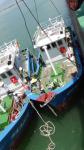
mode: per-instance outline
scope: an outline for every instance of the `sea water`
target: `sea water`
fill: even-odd
[[[77,99],[73,96],[73,101],[78,101],[80,96],[82,100],[81,105],[79,102],[77,103],[69,109],[64,112],[60,114],[56,118],[48,109],[46,110],[41,110],[40,112],[42,116],[45,121],[52,121],[55,126],[55,133],[51,137],[56,146],[55,150],[84,150],[84,105],[82,93],[81,93],[79,97]],[[25,48],[30,47],[28,48],[32,49],[32,45],[26,30],[22,16],[16,5],[5,11],[3,9],[16,2],[13,0],[3,0],[1,5],[1,0],[0,3],[0,30],[0,45],[1,45],[6,42],[8,42],[14,39],[17,39],[20,44],[20,48]],[[39,129],[40,127],[43,123],[39,117],[35,115],[29,125],[29,128],[26,129],[26,133],[21,137],[21,141],[16,150],[47,150],[48,145],[50,142],[48,137],[45,137],[41,136]],[[45,22],[50,18],[55,17],[61,14],[63,15],[64,19],[68,18],[69,16],[68,10],[66,6],[65,0],[53,0],[55,4],[58,9],[58,11],[52,6],[49,0],[36,0],[37,8],[38,12],[39,22]],[[25,16],[30,33],[32,38],[37,26],[37,24],[25,7],[21,1],[20,5],[23,12]],[[27,3],[30,9],[31,9],[35,16],[37,16],[36,13],[35,9],[34,0],[26,0]],[[60,13],[57,12],[59,11]]]

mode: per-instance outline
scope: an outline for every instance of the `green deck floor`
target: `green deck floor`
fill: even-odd
[[[8,118],[9,114],[7,113],[3,113],[5,114],[0,114],[0,130],[4,129],[4,127],[8,125]]]
[[[8,96],[7,96],[5,97],[4,97],[2,102],[1,103],[2,107],[7,111],[5,113],[0,110],[0,130],[4,129],[4,126],[5,128],[8,124],[9,123],[8,118],[11,110],[12,102],[12,98]]]
[[[81,93],[80,96],[77,98],[73,98],[73,100],[81,100],[81,102],[79,102],[79,101],[68,110],[61,114],[60,114],[58,118],[54,117],[52,113],[51,112],[43,111],[41,109],[41,113],[44,119],[44,120],[48,121],[49,120],[53,122],[55,126],[56,130],[55,134],[51,136],[56,145],[56,149],[54,150],[84,150],[84,98],[79,98],[83,96],[82,95]],[[29,129],[26,130],[26,135],[24,135],[22,141],[19,142],[21,143],[20,146],[19,145],[18,150],[46,150],[49,143],[49,141],[47,137],[44,137],[40,135],[39,128],[42,124],[42,122],[39,117],[34,117],[30,125]]]
[[[10,110],[10,109],[12,105],[12,97],[6,96],[5,98],[4,96],[3,103],[4,101],[4,105],[6,109],[6,110]]]

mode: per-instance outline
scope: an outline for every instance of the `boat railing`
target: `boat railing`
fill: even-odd
[[[14,40],[12,41],[11,41],[7,43],[5,43],[1,46],[0,47],[0,55],[4,54],[6,53],[3,53],[8,51],[9,53],[9,49],[13,50],[10,48],[14,48],[17,43],[17,42],[18,41]]]
[[[41,23],[42,28],[45,29],[49,26],[49,27],[55,24],[64,23],[63,17],[62,16],[58,16],[54,18],[49,18],[48,22],[44,23]]]
[[[49,36],[49,35],[56,34],[58,35],[60,32],[61,29],[63,30],[63,28],[62,28],[63,26],[62,26],[59,24],[58,26],[52,27],[53,26],[49,27],[47,29],[44,30],[44,32],[42,30],[39,30],[36,32],[33,40],[35,42],[39,40],[41,40],[44,38],[48,35]],[[45,32],[45,33],[44,33]]]
[[[51,31],[51,33],[55,33],[55,32],[58,33],[57,31],[59,31],[61,28],[64,27],[65,25],[64,25],[64,21],[63,19],[62,16],[59,16],[52,19],[50,17],[48,23],[45,24],[40,24],[42,28],[42,29],[40,27],[37,27],[37,29],[33,37],[33,40],[34,42],[37,41],[38,39],[42,39],[43,38],[46,37],[46,34],[48,35],[50,30]],[[44,32],[42,31],[43,28]],[[44,33],[44,32],[46,32]],[[45,34],[45,33],[47,33]]]

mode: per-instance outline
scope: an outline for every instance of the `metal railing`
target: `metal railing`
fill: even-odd
[[[41,39],[47,36],[45,35],[46,34],[44,33],[49,34],[49,30],[50,31],[53,33],[59,31],[64,25],[65,27],[64,21],[62,17],[63,16],[59,16],[52,19],[50,17],[48,21],[46,24],[42,24],[41,23],[42,30],[41,28],[39,27],[37,27],[37,29],[33,37],[33,41],[35,42],[38,38],[40,39],[41,37]],[[46,33],[43,32],[42,29],[44,30],[45,32]]]
[[[15,46],[17,43],[16,39],[7,43],[5,43],[1,46],[0,47],[0,55],[4,54],[8,51],[9,51],[10,48],[15,47]]]

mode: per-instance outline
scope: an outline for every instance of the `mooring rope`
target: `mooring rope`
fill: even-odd
[[[46,136],[47,137],[54,134],[55,132],[55,127],[53,123],[49,121],[48,122],[44,122],[46,123],[39,128],[42,136]]]
[[[35,110],[38,115],[44,124],[41,126],[40,125],[39,131],[40,129],[40,134],[45,137],[48,137],[50,141],[50,142],[46,150],[54,150],[56,147],[55,143],[52,141],[51,136],[51,135],[55,134],[55,128],[54,124],[50,121],[48,121],[46,122],[41,115],[37,109],[31,101],[29,101],[29,102],[34,110]]]
[[[54,142],[52,141],[51,136],[51,135],[55,134],[55,128],[54,124],[50,121],[46,122],[44,122],[46,123],[39,128],[40,130],[41,135],[49,138],[50,142],[48,146],[47,150],[54,150],[55,148],[56,147]]]
[[[56,147],[55,143],[53,142],[50,136],[49,135],[50,142],[48,146],[47,150],[54,150]]]

